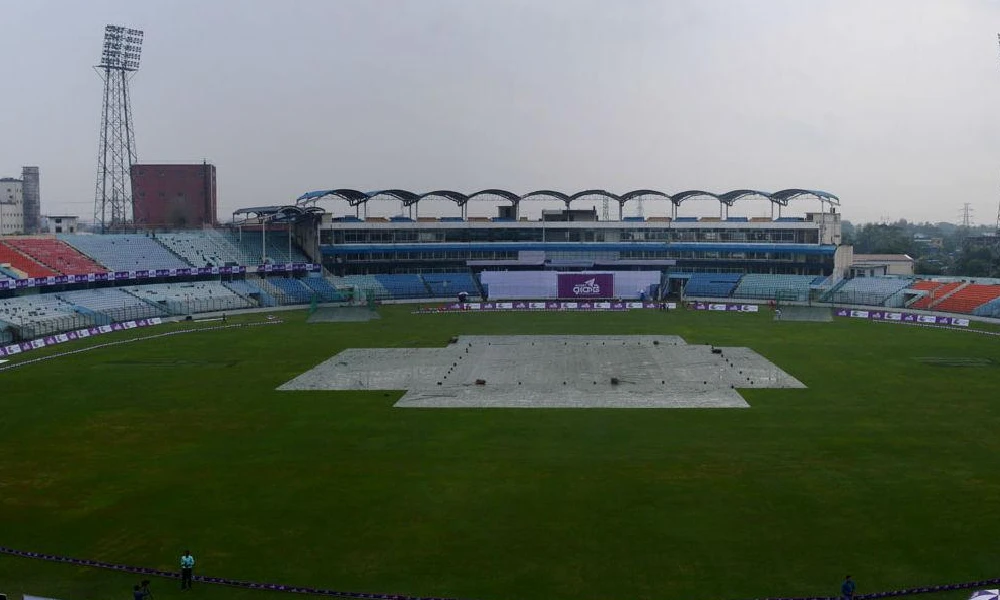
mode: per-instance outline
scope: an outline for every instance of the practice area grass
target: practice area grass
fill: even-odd
[[[410,315],[408,307],[388,307],[371,323],[307,325],[303,313],[286,313],[284,325],[186,334],[87,352],[0,373],[0,546],[170,569],[186,547],[198,558],[198,574],[349,590],[499,600],[730,598],[835,593],[842,575],[851,571],[864,591],[1000,576],[1000,339],[979,334],[841,319],[828,324],[772,322],[769,315],[669,312]],[[747,390],[750,410],[393,409],[400,392],[277,392],[274,388],[344,348],[364,346],[441,346],[454,334],[679,334],[689,342],[750,346],[805,383],[806,390]],[[136,576],[0,556],[0,593],[26,592],[71,600],[126,597]],[[270,600],[282,595],[199,585],[189,596]],[[153,581],[157,600],[178,596],[174,581]],[[147,335],[178,325],[120,334]]]

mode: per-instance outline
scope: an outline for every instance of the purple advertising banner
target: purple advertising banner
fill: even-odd
[[[696,302],[691,305],[692,309],[699,310],[735,312],[759,312],[759,306],[754,304],[734,304],[714,303]]]
[[[673,302],[668,303],[612,301],[583,302],[529,301],[508,301],[506,302],[485,302],[453,303],[433,308],[422,309],[417,312],[486,311],[538,311],[542,310],[575,311],[620,311],[636,309],[677,309],[677,304]]]
[[[839,317],[862,318],[870,320],[928,324],[947,325],[966,327],[970,325],[970,320],[966,318],[929,315],[895,311],[886,311],[877,309],[867,310],[845,309],[841,308],[835,310],[835,315]]]
[[[607,274],[558,273],[558,294],[559,298],[587,299],[610,298],[614,297],[614,274]]]
[[[101,326],[82,329],[52,336],[48,336],[27,342],[22,342],[0,347],[0,356],[11,356],[34,349],[60,344],[65,342],[120,330],[157,325],[163,322],[160,317],[153,318]]]

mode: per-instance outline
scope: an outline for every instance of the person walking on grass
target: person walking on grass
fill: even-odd
[[[188,549],[180,559],[181,567],[181,590],[191,589],[192,585],[192,577],[195,560]]]
[[[855,583],[852,579],[850,575],[847,575],[844,580],[841,586],[841,600],[854,600],[855,590]]]

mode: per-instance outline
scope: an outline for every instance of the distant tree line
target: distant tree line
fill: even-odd
[[[991,238],[996,230],[991,226],[962,227],[951,223],[912,223],[902,219],[892,223],[868,223],[856,225],[848,221],[842,221],[842,238],[844,243],[853,245],[856,254],[907,254],[915,259],[914,269],[917,274],[977,277],[1000,277],[1000,249],[995,238]]]

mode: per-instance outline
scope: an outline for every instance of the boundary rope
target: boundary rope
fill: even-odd
[[[195,575],[192,579],[197,582],[249,589],[253,589],[310,595],[373,600],[457,600],[445,597],[429,597],[392,594],[351,592],[292,585],[237,580],[226,578]],[[166,571],[145,567],[141,567],[18,550],[0,545],[0,554],[76,565],[179,580],[180,573],[172,571]],[[1000,577],[983,580],[909,588],[855,595],[855,600],[867,600],[988,587],[1000,584]],[[754,600],[839,600],[839,596],[804,596],[802,597],[767,597]]]

